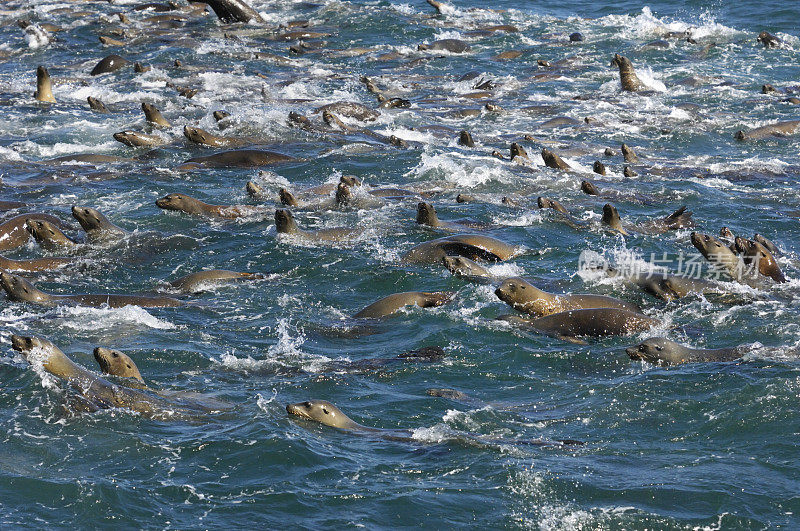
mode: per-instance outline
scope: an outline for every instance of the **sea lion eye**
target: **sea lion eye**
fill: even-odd
[[[323,405],[322,411],[327,415],[329,414],[329,412]]]
[[[657,346],[655,347],[657,351],[661,351],[664,349],[660,346]]]
[[[132,367],[128,364],[126,364],[126,366],[128,369],[132,369]]]
[[[305,408],[311,408],[311,403],[308,401],[307,401],[302,404]]]
[[[117,353],[115,352],[113,352],[112,355],[112,357],[116,358],[119,357]]]

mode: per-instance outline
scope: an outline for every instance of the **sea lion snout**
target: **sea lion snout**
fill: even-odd
[[[32,348],[33,344],[31,337],[21,336],[16,334],[12,334],[11,339],[12,346],[13,350],[20,352]]]

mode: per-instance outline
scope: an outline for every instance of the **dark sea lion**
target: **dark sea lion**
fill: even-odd
[[[52,82],[48,70],[43,66],[37,66],[37,89],[34,93],[35,99],[42,102],[51,103],[55,103],[56,101],[52,92]]]
[[[631,148],[624,143],[621,146],[621,151],[623,155],[625,162],[633,163],[638,162],[638,158],[636,154],[632,148]]]
[[[561,157],[546,148],[542,148],[541,155],[544,162],[547,167],[564,170],[568,171],[572,169],[568,164],[561,159]]]
[[[543,209],[552,209],[563,214],[569,214],[568,210],[564,207],[558,201],[547,198],[541,196],[537,198],[537,204],[538,208]]]
[[[616,53],[611,63],[611,66],[617,66],[619,69],[621,85],[624,90],[634,92],[643,90],[644,86],[639,79],[636,74],[632,64],[627,58]]]
[[[123,131],[112,134],[115,140],[131,147],[149,147],[162,145],[166,143],[166,140],[160,136],[141,133],[134,131]]]
[[[363,229],[336,228],[322,229],[311,231],[300,230],[291,212],[286,209],[277,209],[275,213],[275,221],[278,234],[288,234],[298,236],[302,238],[314,241],[343,241],[350,240],[358,236]]]
[[[631,167],[626,165],[623,169],[623,175],[627,178],[632,178],[638,175]]]
[[[521,145],[516,142],[513,142],[510,147],[510,158],[513,162],[516,159],[523,159],[523,162],[529,163],[530,160],[526,151]]]
[[[255,167],[271,165],[279,163],[297,161],[296,158],[278,153],[263,150],[249,149],[243,149],[220,152],[213,155],[191,158],[183,165],[187,170],[198,166],[215,168],[222,167]]]
[[[64,227],[63,222],[54,216],[48,214],[38,213],[30,213],[16,216],[0,224],[0,251],[10,250],[24,245],[29,239],[30,235],[26,227],[27,220],[44,220],[53,224],[57,227]]]
[[[564,116],[560,116],[548,120],[537,126],[541,129],[547,129],[561,127],[576,126],[583,125],[584,122],[579,121],[569,117]]]
[[[311,400],[287,405],[286,409],[288,414],[308,420],[316,421],[324,425],[344,430],[376,434],[380,434],[382,438],[386,438],[390,440],[407,441],[412,441],[412,433],[407,430],[386,430],[368,427],[358,424],[347,416],[337,407],[328,401],[320,400]]]
[[[587,195],[591,195],[600,196],[600,190],[591,182],[587,180],[583,180],[581,183],[581,191]]]
[[[132,378],[143,384],[144,380],[137,366],[129,356],[120,351],[101,347],[96,347],[93,352],[94,357],[100,367],[102,373],[124,378]]]
[[[672,365],[696,362],[723,362],[736,360],[742,358],[749,349],[744,346],[720,349],[692,349],[661,337],[653,337],[644,341],[637,346],[627,348],[626,352],[632,360],[642,360],[652,364],[661,365]]]
[[[239,22],[246,23],[252,21],[258,23],[266,23],[260,14],[242,0],[204,0],[204,3],[208,4],[222,23],[230,23]]]
[[[692,232],[690,238],[692,243],[710,263],[719,269],[727,273],[732,278],[740,281],[743,279],[745,268],[743,261],[727,246],[719,240],[712,236],[695,232]]]
[[[94,208],[73,206],[71,211],[74,218],[76,219],[87,234],[88,239],[94,242],[98,242],[118,240],[127,235],[127,231],[111,223],[104,215]]]
[[[103,114],[111,113],[106,106],[100,99],[90,96],[86,98],[91,110]]]
[[[314,109],[315,114],[327,111],[337,114],[337,115],[362,121],[373,121],[380,117],[380,113],[362,104],[355,102],[349,102],[342,101],[324,105]]]
[[[498,54],[493,57],[493,59],[498,61],[503,60],[510,60],[518,58],[522,56],[525,52],[518,50],[508,50]]]
[[[692,211],[687,211],[687,207],[683,206],[671,214],[665,217],[648,221],[642,225],[631,227],[631,230],[648,234],[657,234],[665,232],[669,230],[676,230],[682,228],[689,228],[693,226]],[[629,234],[623,226],[617,209],[612,204],[606,204],[603,208],[602,224],[613,230],[625,235]]]
[[[606,175],[606,168],[603,163],[599,161],[595,161],[593,164],[593,172],[602,175]],[[594,185],[584,180],[581,186],[583,190],[583,183],[587,183],[591,186],[587,187],[591,190]],[[584,193],[591,195],[596,195],[598,194],[584,191]]]
[[[618,232],[623,235],[629,235],[629,233],[623,228],[619,214],[616,208],[610,204],[605,204],[603,208],[603,215],[601,220],[602,224],[608,227],[612,230]]]
[[[13,260],[0,256],[0,269],[8,271],[27,272],[49,271],[59,269],[74,262],[74,258],[60,257],[50,257],[27,260]]]
[[[429,308],[441,306],[452,301],[456,292],[402,292],[390,295],[375,302],[353,315],[353,318],[372,318],[374,319],[386,317],[409,305],[414,305],[424,308]]]
[[[441,263],[444,256],[462,256],[473,260],[478,259],[490,261],[501,261],[506,260],[516,254],[517,250],[515,247],[492,237],[474,234],[450,236],[422,243],[414,247],[402,256],[401,262],[407,264],[428,264]]]
[[[466,203],[473,202],[476,200],[474,196],[467,194],[459,193],[456,197],[456,202],[459,203]]]
[[[79,244],[69,238],[58,227],[46,220],[30,219],[26,221],[26,229],[42,248],[51,251],[73,248]]]
[[[116,156],[89,153],[91,154],[75,154],[67,155],[46,160],[41,162],[48,164],[59,164],[73,162],[83,163],[82,162],[94,164],[97,163],[110,163],[126,161],[132,160]]]
[[[780,256],[782,254],[778,247],[771,241],[760,234],[756,233],[753,238],[753,240],[761,244],[767,249],[774,255]]]
[[[108,306],[112,308],[118,308],[130,305],[134,305],[146,308],[183,306],[184,302],[170,297],[156,296],[105,294],[58,295],[45,293],[39,290],[23,278],[3,271],[0,275],[0,284],[6,292],[10,300],[51,306],[63,303],[73,303],[84,306],[97,307]]]
[[[466,42],[456,39],[441,39],[428,44],[422,44],[418,45],[418,50],[422,51],[426,50],[431,51],[447,51],[453,53],[463,53],[468,51],[472,48]]]
[[[146,121],[150,123],[158,126],[168,128],[173,126],[169,121],[165,119],[157,107],[149,103],[143,102],[141,106],[142,110],[145,115]]]
[[[444,256],[442,261],[445,266],[452,274],[466,279],[475,282],[485,283],[494,278],[492,274],[483,267],[474,261],[461,256]]]
[[[505,279],[495,292],[499,299],[517,310],[534,316],[539,317],[576,309],[595,308],[618,308],[641,313],[641,309],[637,305],[611,297],[591,294],[555,294],[542,291],[521,278],[517,277]]]
[[[742,255],[745,265],[756,268],[760,274],[773,280],[779,283],[788,282],[771,252],[762,244],[754,240],[750,240],[740,237],[735,237],[735,244],[736,250]]]
[[[735,133],[734,138],[740,141],[763,139],[769,137],[783,137],[792,135],[798,132],[800,125],[800,120],[791,120],[767,125],[752,129],[746,132],[740,130]]]
[[[190,214],[228,219],[233,219],[252,215],[257,211],[252,207],[241,205],[214,205],[203,202],[184,194],[177,193],[173,193],[157,200],[155,203],[159,208],[166,210],[182,211]]]
[[[172,288],[182,293],[195,293],[202,290],[204,285],[215,284],[222,281],[243,280],[257,280],[267,278],[263,273],[240,272],[225,270],[214,269],[196,272],[184,276],[169,283]]]
[[[620,277],[640,288],[644,292],[667,302],[682,298],[692,293],[698,294],[721,293],[726,291],[717,284],[703,279],[687,277],[659,271],[645,272],[636,272],[620,271],[614,268],[608,268],[604,271],[611,277]]]
[[[134,65],[134,71],[137,73],[145,73],[151,70],[152,67],[148,66],[145,66],[138,62],[137,61]]]
[[[479,228],[478,224],[466,222],[465,223],[440,221],[434,207],[430,203],[424,202],[418,202],[416,223],[439,229],[458,232],[471,230]]]
[[[584,309],[570,310],[533,319],[524,319],[501,317],[503,319],[541,333],[569,340],[581,336],[600,337],[631,334],[648,330],[653,327],[661,325],[660,321],[639,313],[617,308],[590,308]]]
[[[186,125],[183,130],[184,136],[189,140],[198,144],[216,147],[228,147],[255,143],[248,139],[231,138],[215,135],[205,130],[199,128]]]
[[[76,364],[51,342],[43,338],[25,337],[14,334],[11,336],[12,348],[17,351],[32,365],[39,365],[46,371],[59,378],[65,379],[88,403],[92,411],[109,408],[123,408],[141,413],[149,417],[170,420],[211,413],[220,410],[207,407],[199,403],[186,400],[169,400],[161,396],[143,390],[121,385],[117,385]]]
[[[463,146],[470,147],[474,147],[475,145],[474,140],[472,136],[469,132],[464,130],[460,132],[458,142],[458,144]]]
[[[770,48],[779,46],[781,40],[775,36],[765,31],[761,31],[757,37],[757,42],[761,43],[765,48]]]
[[[94,76],[115,71],[128,64],[128,61],[119,55],[112,54],[102,59],[91,71],[90,75]]]

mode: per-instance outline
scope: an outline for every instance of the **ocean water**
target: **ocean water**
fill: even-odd
[[[734,132],[800,117],[800,106],[784,100],[800,91],[800,3],[666,2],[448,2],[439,16],[425,1],[251,1],[267,23],[222,25],[212,13],[160,25],[145,19],[160,13],[134,10],[139,1],[81,2],[8,0],[0,8],[0,198],[28,204],[4,215],[45,211],[73,224],[71,205],[93,206],[131,234],[119,245],[78,247],[75,267],[27,276],[41,289],[58,294],[164,292],[164,280],[210,267],[268,273],[267,280],[215,285],[189,298],[198,304],[168,309],[47,307],[2,300],[0,308],[0,527],[240,528],[457,527],[568,529],[756,529],[800,527],[800,362],[795,352],[800,344],[800,154],[798,136],[737,143]],[[576,343],[517,330],[493,318],[513,311],[493,294],[496,285],[471,284],[437,265],[402,265],[399,258],[414,245],[446,234],[415,225],[416,197],[374,204],[362,190],[354,207],[294,210],[301,228],[360,227],[366,230],[352,242],[318,245],[275,234],[275,200],[255,201],[244,191],[247,180],[259,183],[270,196],[338,180],[353,174],[370,186],[393,186],[428,193],[442,220],[469,218],[493,226],[486,233],[520,248],[517,257],[488,267],[496,277],[523,276],[546,291],[607,294],[636,303],[665,325],[642,334]],[[723,225],[740,235],[764,234],[783,251],[778,260],[789,282],[748,287],[728,281],[729,297],[692,296],[665,304],[621,282],[580,268],[580,253],[594,253],[612,262],[660,262],[676,270],[679,257],[695,253],[687,229],[659,234],[614,235],[599,229],[602,206],[610,201],[638,227],[686,204],[700,232],[716,234]],[[155,420],[120,408],[80,414],[70,407],[75,390],[30,365],[9,347],[11,333],[47,337],[81,365],[97,371],[91,352],[98,345],[121,349],[133,358],[151,387],[230,402],[232,411],[188,421]],[[407,150],[378,142],[374,136],[306,131],[286,124],[290,110],[319,119],[312,109],[339,100],[378,106],[358,77],[367,74],[386,94],[410,100],[410,108],[382,109],[375,123],[345,122],[409,141]],[[220,150],[191,144],[181,134],[186,123],[302,159],[266,168],[176,169],[183,161]],[[629,359],[624,348],[657,334],[700,349],[757,344],[742,361],[661,367]],[[285,405],[314,398],[330,400],[363,426],[410,431],[410,441],[348,432],[288,417]],[[437,308],[409,307],[379,323],[355,323],[349,316],[385,295],[412,290],[457,292],[454,302]],[[155,199],[177,191],[213,203],[257,206],[245,220],[218,221],[157,209]],[[157,149],[124,147],[111,134],[127,129],[149,131],[139,105],[154,103],[174,127],[156,131],[168,143]],[[326,36],[297,56],[275,28],[301,18]],[[616,52],[631,59],[648,92],[624,93],[611,60]],[[436,345],[448,355],[436,363],[362,362]],[[111,52],[153,68],[139,75],[130,67],[92,78],[90,68]],[[538,195],[560,200],[588,229],[576,230],[535,205]],[[57,103],[43,106],[32,98],[38,64],[49,67]],[[472,49],[463,54],[417,51],[417,45],[443,38],[465,39]],[[48,158],[92,153],[122,157],[108,164],[49,164]],[[622,157],[602,154],[624,142],[637,150],[636,177],[624,177]],[[571,173],[545,167],[538,154],[543,146],[555,150],[576,170]],[[22,18],[61,27],[47,38],[27,35],[15,22]],[[31,242],[3,256],[19,259],[58,255]],[[591,125],[542,129],[541,123],[556,116],[595,120]],[[527,167],[506,160],[511,142],[519,142],[531,156]],[[428,388],[454,388],[469,395],[467,401],[429,397]],[[670,38],[664,48],[650,45],[669,31],[688,31],[697,44]],[[481,108],[490,100],[504,111],[463,118],[452,111]],[[481,79],[495,82],[488,99],[465,98]],[[766,29],[783,41],[767,50],[755,40]],[[607,197],[581,194],[581,180],[591,178]],[[98,96],[114,112],[94,114],[85,101]],[[469,33],[502,23],[516,26],[519,32]],[[228,110],[230,127],[221,132],[211,114]],[[527,445],[562,439],[583,440],[583,446]],[[125,48],[100,45],[100,34],[124,39]],[[474,134],[476,148],[457,145],[460,130]],[[189,100],[166,83],[199,90]],[[502,62],[493,57],[509,49],[524,54]],[[595,159],[607,164],[607,176],[592,174]],[[477,196],[473,203],[456,203],[458,192]],[[766,82],[782,93],[760,94]],[[576,30],[585,40],[568,42]]]

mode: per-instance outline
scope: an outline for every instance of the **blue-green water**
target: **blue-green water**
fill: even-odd
[[[164,289],[161,281],[209,267],[273,273],[268,281],[222,285],[194,297],[203,305],[169,309],[46,307],[3,301],[0,382],[0,526],[191,528],[465,526],[582,529],[797,528],[800,524],[799,416],[800,362],[790,352],[800,344],[799,137],[737,143],[733,132],[800,116],[800,106],[783,101],[791,94],[761,95],[762,84],[798,92],[800,9],[796,3],[667,2],[645,6],[632,2],[466,2],[451,3],[439,17],[426,2],[252,2],[272,28],[300,18],[330,34],[323,49],[297,56],[256,26],[222,26],[213,15],[189,18],[174,28],[155,28],[132,2],[7,2],[0,6],[0,163],[2,198],[31,205],[8,214],[45,211],[68,221],[71,204],[95,207],[134,235],[114,248],[86,244],[76,252],[80,267],[29,276],[39,288],[56,293],[108,292],[129,293]],[[665,323],[663,329],[579,345],[514,330],[492,319],[510,310],[488,286],[467,283],[439,266],[399,266],[398,258],[415,244],[443,235],[414,225],[416,198],[372,208],[295,210],[301,227],[366,227],[356,242],[321,246],[275,236],[273,203],[249,199],[244,184],[253,179],[269,193],[338,181],[339,175],[355,175],[371,186],[388,185],[437,192],[431,199],[442,219],[472,218],[495,225],[489,234],[525,249],[517,258],[489,267],[497,277],[521,275],[548,291],[601,293],[631,300]],[[729,283],[734,299],[694,296],[666,304],[616,281],[578,270],[578,256],[589,249],[615,260],[633,252],[639,261],[694,252],[687,231],[623,237],[598,230],[604,199],[583,195],[578,186],[586,177],[611,194],[624,219],[638,224],[687,204],[701,232],[716,233],[724,224],[740,235],[764,234],[785,251],[779,262],[790,282],[752,288]],[[122,349],[136,361],[145,379],[161,389],[198,392],[233,403],[234,411],[195,422],[159,422],[119,409],[79,415],[67,409],[68,386],[31,368],[10,347],[10,333],[46,336],[82,365],[95,369],[91,351],[97,344]],[[410,99],[410,109],[384,109],[369,129],[413,142],[409,150],[383,145],[362,137],[309,133],[287,125],[286,116],[340,100],[377,104],[357,78],[365,73],[390,95]],[[215,152],[182,139],[185,123],[218,132],[212,112],[230,111],[232,125],[219,135],[258,138],[270,149],[305,159],[267,169],[174,170],[185,159]],[[742,362],[688,364],[668,369],[629,360],[623,349],[655,334],[703,349],[760,342]],[[415,442],[394,442],[289,419],[284,405],[311,398],[329,399],[364,426],[413,430]],[[363,335],[352,333],[350,315],[387,294],[412,290],[457,290],[456,302],[436,309],[409,308]],[[156,209],[155,198],[180,191],[214,204],[252,204],[261,208],[243,221],[219,222]],[[125,147],[110,136],[124,129],[147,130],[140,102],[154,102],[174,126],[158,133],[171,143],[155,151]],[[347,361],[383,358],[434,344],[449,354],[442,363],[390,363],[376,371],[345,370]],[[471,70],[497,82],[490,98],[505,110],[464,119],[447,113],[486,102],[458,97],[473,92],[474,81],[456,81]],[[627,55],[652,93],[622,93],[612,54]],[[592,229],[576,231],[535,206],[539,194],[557,199]],[[154,67],[139,75],[130,67],[96,78],[87,74],[109,52]],[[115,155],[132,160],[96,165],[42,165],[43,159],[84,153]],[[49,44],[28,40],[15,22],[22,17],[62,27]],[[38,64],[50,68],[57,104],[43,107],[32,98]],[[464,37],[473,49],[462,55],[416,52],[417,43]],[[622,156],[602,157],[603,149],[626,142],[637,150],[636,178],[622,177]],[[532,169],[489,156],[520,141],[531,156]],[[578,171],[567,173],[544,167],[538,154],[543,145],[559,152]],[[543,121],[558,115],[597,120],[592,127],[538,128]],[[698,45],[672,39],[667,49],[642,47],[665,33],[689,29]],[[475,399],[467,403],[425,395],[429,387],[457,388]],[[5,255],[17,259],[53,255],[32,242]],[[521,441],[567,439],[586,441],[583,447],[534,447]],[[470,29],[512,23],[521,31],[470,37]],[[102,47],[97,38],[124,28],[126,48]],[[765,49],[754,40],[765,29],[784,40],[777,49]],[[86,96],[100,97],[114,112],[100,115],[88,110]],[[478,146],[468,150],[455,142],[460,129],[471,130]],[[574,57],[563,70],[537,67],[537,58],[553,62]],[[517,60],[497,61],[492,57],[510,49],[525,51]],[[256,51],[288,57],[290,65],[253,57]],[[189,100],[165,83],[199,89]],[[591,173],[598,158],[610,169],[605,178]],[[505,444],[469,444],[476,433]],[[480,201],[458,205],[458,192],[475,195]],[[535,104],[548,106],[537,114],[519,111]],[[698,85],[679,84],[690,75],[702,78]],[[126,12],[131,22],[121,25],[115,12]],[[575,30],[586,40],[568,43]],[[500,203],[511,196],[521,208]]]

